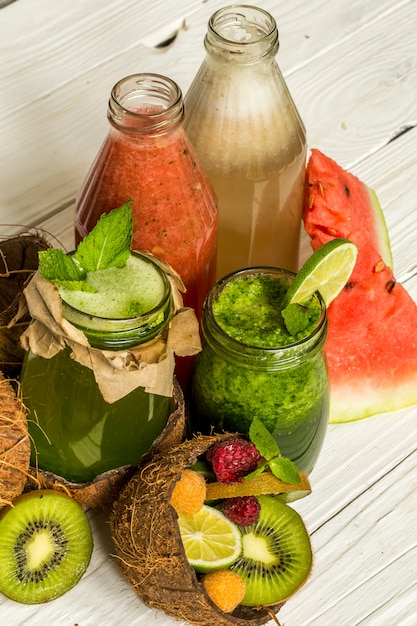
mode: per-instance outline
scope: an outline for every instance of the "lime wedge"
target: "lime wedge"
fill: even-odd
[[[181,537],[186,556],[191,566],[198,572],[205,572],[228,568],[237,560],[242,551],[242,536],[237,526],[230,521],[218,510],[205,504],[195,515],[179,515],[178,522]]]
[[[336,297],[347,283],[356,263],[358,251],[355,243],[343,238],[336,238],[319,247],[309,258],[298,272],[285,298],[284,307],[293,304],[305,304],[315,292],[319,291],[327,307]]]

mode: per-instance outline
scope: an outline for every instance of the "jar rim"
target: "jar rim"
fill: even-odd
[[[163,285],[163,293],[161,298],[157,304],[147,311],[140,315],[120,318],[111,318],[90,314],[75,308],[62,299],[62,314],[65,319],[76,327],[84,332],[87,336],[94,336],[94,333],[105,333],[118,335],[125,333],[126,337],[129,342],[133,339],[135,330],[139,331],[142,327],[147,328],[154,318],[157,318],[159,314],[167,309],[171,309],[171,302],[172,298],[171,287],[169,280],[163,269],[148,256],[144,253],[140,253],[135,251],[131,251],[131,255],[137,257],[153,266],[161,278]],[[157,335],[152,331],[152,338]],[[166,317],[164,314],[164,321],[167,322]],[[159,331],[161,330],[159,323],[158,325]]]
[[[127,131],[150,133],[159,133],[165,132],[180,124],[184,117],[183,93],[177,83],[170,78],[156,73],[139,73],[129,75],[121,79],[113,86],[108,103],[108,118],[111,124],[118,128],[122,128]]]
[[[221,327],[217,321],[212,308],[214,302],[226,285],[242,276],[261,275],[269,274],[275,276],[284,276],[293,279],[296,274],[287,269],[270,266],[254,266],[231,272],[218,280],[209,293],[205,302],[204,309],[210,324],[215,330],[222,344],[224,340],[235,355],[243,348],[246,352],[246,356],[254,356],[255,358],[263,354],[272,355],[279,352],[282,356],[279,362],[284,362],[287,358],[291,360],[298,356],[304,352],[309,352],[325,338],[327,330],[327,322],[326,305],[320,293],[316,292],[317,298],[320,304],[320,316],[313,330],[304,337],[296,341],[280,346],[267,347],[261,346],[257,346],[245,343],[231,336]]]
[[[209,18],[208,29],[205,40],[206,44],[215,42],[221,44],[227,52],[239,53],[244,57],[249,53],[254,54],[259,51],[259,57],[270,52],[276,53],[279,45],[279,37],[277,25],[273,16],[267,11],[259,7],[243,4],[237,4],[220,8]],[[230,37],[233,32],[236,36],[239,32],[239,37]]]

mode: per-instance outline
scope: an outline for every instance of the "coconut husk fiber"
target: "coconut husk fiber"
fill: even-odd
[[[8,504],[23,491],[29,469],[30,457],[30,442],[26,417],[23,406],[14,389],[11,382],[0,373],[0,508]]]
[[[177,522],[177,515],[170,503],[172,491],[183,470],[191,465],[215,443],[235,436],[230,434],[210,436],[201,435],[186,441],[162,455],[156,455],[140,465],[139,469],[123,489],[120,496],[114,504],[110,519],[110,524],[115,550],[115,561],[122,574],[147,606],[158,609],[175,618],[196,626],[255,626],[268,623],[272,618],[278,623],[275,617],[283,603],[267,607],[237,607],[233,613],[227,614],[218,609],[209,599],[185,555]]]
[[[82,508],[105,509],[109,508],[120,494],[122,488],[137,470],[137,466],[127,465],[100,474],[91,481],[86,483],[75,483],[53,473],[34,467],[30,467],[26,490],[41,489],[53,489],[63,491],[79,503]],[[186,424],[183,392],[178,382],[174,378],[174,388],[173,395],[175,407],[169,417],[165,428],[153,444],[150,450],[144,458],[157,454],[161,454],[182,442],[185,435]]]
[[[25,352],[20,344],[20,337],[30,322],[30,316],[27,314],[20,319],[18,323],[13,324],[12,321],[18,310],[23,290],[38,267],[38,251],[47,249],[49,245],[41,235],[24,234],[0,241],[0,369],[7,377],[16,377],[20,372]]]

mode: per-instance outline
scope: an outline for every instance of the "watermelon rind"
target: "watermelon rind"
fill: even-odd
[[[357,421],[374,415],[396,411],[417,404],[417,335],[413,331],[417,326],[417,305],[404,287],[394,276],[392,255],[387,226],[379,200],[375,191],[321,152],[313,149],[306,169],[306,190],[303,218],[305,228],[315,251],[331,239],[346,237],[358,246],[358,254],[354,269],[348,283],[327,308],[328,332],[325,347],[329,373],[330,391],[329,423],[339,423]]]
[[[367,190],[369,197],[372,210],[373,211],[376,236],[378,244],[377,247],[379,253],[385,264],[393,270],[393,259],[388,229],[383,211],[376,192],[372,188],[367,186]]]

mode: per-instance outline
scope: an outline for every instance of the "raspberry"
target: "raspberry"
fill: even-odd
[[[218,481],[224,483],[240,482],[241,478],[256,469],[260,455],[257,449],[251,442],[239,438],[233,440],[221,442],[214,445],[207,453],[207,458],[212,464],[214,472]]]
[[[204,477],[194,470],[186,469],[183,470],[179,479],[175,485],[171,496],[170,503],[175,509],[180,514],[192,515],[196,513],[200,510],[204,503],[206,495],[206,483]]]
[[[260,511],[260,504],[258,500],[255,496],[245,496],[243,497],[236,497],[230,498],[224,501],[222,507],[222,511],[229,520],[240,526],[247,526],[255,523],[258,519]]]
[[[244,581],[239,575],[232,571],[228,570],[217,570],[204,575],[201,579],[201,581],[207,594],[214,604],[222,611],[226,613],[231,613],[243,599],[246,591],[246,585]]]

